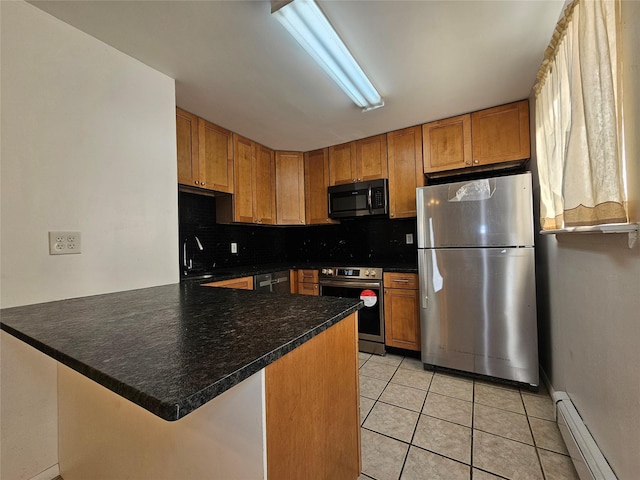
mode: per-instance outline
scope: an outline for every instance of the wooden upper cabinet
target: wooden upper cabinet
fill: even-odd
[[[276,151],[275,156],[276,186],[276,216],[277,224],[282,225],[297,225],[305,223],[304,161],[302,152],[292,152]]]
[[[391,219],[398,218],[416,217],[416,188],[424,186],[424,180],[422,156],[422,133],[420,125],[392,132],[387,134],[389,193],[389,215]]]
[[[357,181],[365,181],[383,178],[387,178],[387,138],[386,134],[382,134],[356,141],[356,167]]]
[[[199,171],[198,140],[198,117],[192,114],[177,108],[176,113],[177,153],[178,175],[178,184],[200,187]]]
[[[304,153],[305,199],[306,224],[318,224],[339,223],[334,220],[330,219],[328,215],[328,195],[327,190],[329,183],[329,159],[328,148],[326,148]]]
[[[431,173],[462,168],[472,165],[471,131],[471,118],[468,114],[428,123],[422,126],[423,153],[424,173]]]
[[[337,185],[383,178],[387,178],[387,138],[385,134],[381,134],[356,141],[329,147],[329,157],[330,185]]]
[[[216,218],[219,223],[234,223],[276,224],[275,185],[275,160],[274,151],[237,134],[233,134],[234,163],[234,194],[216,197]]]
[[[530,158],[529,106],[527,100],[516,102],[430,123],[423,125],[423,151],[424,173],[429,174],[471,167],[478,167],[503,163],[507,166]]]
[[[482,110],[471,114],[472,143],[473,147],[473,165],[484,165],[505,162],[523,160],[530,158],[529,105],[527,99],[523,101]]]
[[[350,142],[344,144],[336,145],[329,147],[329,159],[330,185],[348,184],[357,181],[356,166],[356,142]]]
[[[253,166],[254,142],[236,134],[233,134],[233,141],[234,155],[233,159],[234,171],[233,222],[254,223],[253,204],[254,193],[253,190]]]
[[[178,183],[187,186],[228,193],[233,193],[233,148],[231,132],[209,122],[181,109],[177,108],[176,115],[178,178]]]
[[[233,175],[233,149],[232,136],[231,132],[201,118],[198,119],[199,131],[199,165],[200,187],[216,191],[228,193],[233,193],[234,184]]]
[[[275,158],[274,151],[259,144],[255,144],[255,153],[253,157],[254,164],[252,169],[253,177],[253,212],[255,223],[262,224],[276,224],[276,218],[275,174]]]

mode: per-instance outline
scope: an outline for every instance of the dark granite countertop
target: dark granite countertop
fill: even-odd
[[[193,282],[202,283],[220,281],[229,279],[275,272],[280,270],[297,269],[319,269],[329,267],[343,266],[350,267],[369,267],[373,266],[382,268],[384,272],[394,273],[418,273],[417,264],[413,263],[400,264],[396,263],[379,262],[369,265],[347,265],[343,263],[337,264],[334,262],[324,262],[316,261],[314,262],[299,262],[242,266],[226,267],[212,270],[209,272],[182,277],[180,282],[187,283]]]
[[[5,309],[1,310],[1,328],[51,357],[166,420],[178,420],[360,308],[362,302],[334,297],[316,297],[215,288],[203,288],[192,282],[177,284]]]

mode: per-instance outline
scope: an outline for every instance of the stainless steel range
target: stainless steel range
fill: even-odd
[[[336,267],[334,268],[322,268],[319,273],[319,279],[320,295],[360,299],[364,301],[365,307],[359,311],[358,329],[359,335],[359,351],[381,355],[385,354],[384,335],[383,273],[382,268],[368,267]]]

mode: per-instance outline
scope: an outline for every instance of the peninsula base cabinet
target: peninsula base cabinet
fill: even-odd
[[[361,469],[360,454],[359,400],[357,345],[357,313],[354,313],[176,422],[165,421],[65,366],[58,363],[58,449],[60,473],[65,480],[108,479],[120,478],[181,480],[220,479],[296,479],[357,480]]]

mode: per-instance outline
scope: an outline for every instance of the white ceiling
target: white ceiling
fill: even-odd
[[[175,79],[177,105],[217,124],[275,149],[306,151],[484,108],[528,97],[545,50],[565,0],[457,1],[317,1],[385,100],[385,107],[363,114],[271,16],[269,1],[31,1],[34,5]]]

